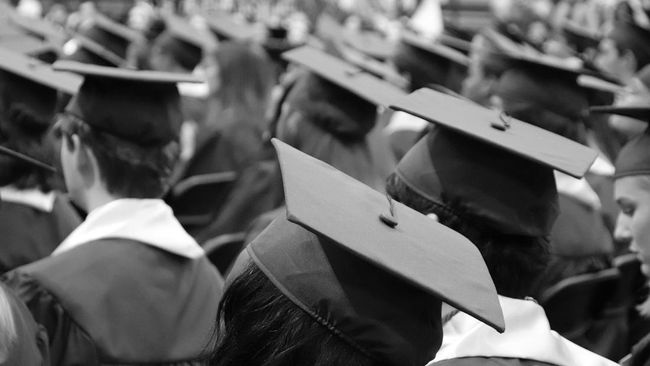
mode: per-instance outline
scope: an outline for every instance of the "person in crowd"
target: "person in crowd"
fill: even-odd
[[[650,63],[650,45],[647,40],[650,39],[650,29],[635,23],[633,19],[617,19],[608,34],[604,37],[599,46],[599,54],[596,56],[595,63],[598,68],[610,74],[626,85],[637,72]]]
[[[37,322],[45,327],[48,333],[52,365],[136,364],[205,365],[214,346],[216,313],[223,280],[206,258],[202,249],[182,228],[167,205],[160,198],[168,188],[167,180],[178,155],[178,134],[182,119],[177,82],[196,80],[183,75],[124,70],[70,62],[55,64],[55,69],[84,75],[84,82],[59,119],[55,128],[61,139],[61,163],[68,192],[74,202],[88,213],[86,220],[71,233],[49,257],[9,272],[1,278],[29,308]]]
[[[628,244],[631,251],[635,253],[641,263],[641,271],[647,278],[650,272],[649,268],[648,253],[650,222],[650,129],[646,129],[646,131],[629,142],[622,150],[615,164],[616,169],[615,178],[615,198],[621,209],[618,219],[615,234],[617,239]],[[631,355],[622,364],[628,366],[645,366],[650,362],[650,339],[647,335],[633,347]],[[601,112],[608,112],[637,119],[650,123],[650,107],[646,104],[621,107],[601,108]],[[642,316],[647,317],[649,313],[647,302],[639,307]]]
[[[243,251],[228,278],[228,285],[219,309],[220,335],[212,365],[340,365],[359,366],[382,365],[421,366],[436,353],[442,339],[440,309],[442,300],[449,302],[498,331],[502,331],[502,320],[495,291],[479,253],[468,240],[401,204],[389,201],[380,193],[326,164],[275,139],[287,201],[287,217],[279,217]]]
[[[522,365],[610,365],[614,363],[574,344],[552,331],[543,309],[530,298],[548,263],[549,257],[548,238],[558,213],[558,198],[553,168],[577,176],[583,175],[595,157],[595,153],[583,146],[520,121],[465,101],[430,90],[421,90],[394,104],[394,108],[424,117],[437,125],[406,154],[388,181],[387,191],[390,196],[468,237],[481,252],[496,286],[506,322],[506,332],[500,335],[487,329],[462,312],[450,311],[444,329],[443,345],[430,365],[479,365],[487,362]]]
[[[53,172],[7,156],[0,156],[0,196],[2,200],[0,207],[0,235],[3,243],[0,247],[0,274],[46,257],[80,224],[81,220],[66,197],[57,190],[61,187],[59,176]],[[57,107],[59,90],[74,91],[82,81],[74,75],[65,75],[52,71],[50,66],[28,57],[5,50],[0,50],[0,125],[0,145],[54,165],[56,153],[54,140],[49,133]]]

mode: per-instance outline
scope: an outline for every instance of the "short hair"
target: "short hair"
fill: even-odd
[[[465,236],[476,245],[485,261],[499,295],[515,298],[521,298],[534,295],[536,284],[548,265],[550,259],[548,238],[542,237],[532,237],[517,235],[509,235],[494,231],[478,220],[469,218],[454,209],[449,202],[436,203],[418,194],[404,183],[397,174],[393,173],[388,177],[386,191],[394,199],[410,207],[423,214],[436,214],[440,223]]]
[[[281,293],[256,265],[252,261],[227,289],[220,303],[218,311],[218,319],[220,326],[219,341],[211,362],[212,366],[269,365],[282,366],[286,365],[317,366],[342,365],[351,366],[379,366],[379,364],[345,342],[310,316]]]
[[[83,145],[91,149],[97,160],[100,173],[109,193],[126,198],[161,198],[169,188],[168,180],[178,159],[180,149],[178,141],[174,140],[162,146],[144,147],[137,144],[96,129],[79,119],[69,114],[63,114],[57,123],[55,133],[59,137],[68,139],[73,135],[77,135]]]

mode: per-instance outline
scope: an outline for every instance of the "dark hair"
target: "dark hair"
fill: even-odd
[[[503,234],[490,229],[487,225],[478,218],[470,218],[467,214],[459,212],[446,202],[438,203],[423,197],[406,185],[394,172],[387,180],[386,191],[391,197],[423,214],[436,214],[440,223],[465,236],[476,245],[481,253],[497,289],[497,293],[504,296],[515,298],[522,298],[533,295],[534,286],[548,265],[549,259],[549,243],[547,238]]]
[[[435,55],[431,53],[413,46],[402,43],[394,56],[393,61],[397,70],[410,76],[410,90],[416,90],[427,86],[431,84],[439,84],[456,92],[460,92],[462,81],[467,73],[467,67],[456,63],[443,57]]]
[[[57,91],[44,86],[8,73],[2,73],[1,77],[3,86],[0,90],[0,144],[46,163],[52,164],[56,155],[53,142],[48,133],[52,118],[54,114],[57,96]],[[56,176],[50,172],[27,163],[8,157],[0,157],[0,186],[11,184],[19,189],[35,188],[45,192],[52,190],[55,184]]]
[[[163,146],[143,147],[101,131],[70,115],[64,114],[57,124],[55,131],[57,136],[69,139],[73,135],[78,135],[81,143],[92,150],[98,162],[99,169],[107,189],[111,194],[127,198],[160,198],[167,190],[169,185],[168,179],[179,156],[179,144],[175,140]]]
[[[243,365],[254,366],[262,365],[267,366],[380,366],[321,325],[281,293],[252,261],[227,289],[219,305],[218,316],[220,327],[219,342],[211,362],[212,366],[239,366]]]

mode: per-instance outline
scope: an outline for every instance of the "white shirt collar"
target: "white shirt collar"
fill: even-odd
[[[602,205],[598,195],[589,184],[585,178],[578,179],[558,171],[554,171],[557,189],[558,192],[571,197],[589,206],[595,210],[600,210]]]
[[[589,169],[589,173],[590,172],[597,175],[606,176],[613,176],[615,173],[615,168],[613,164],[605,157],[601,154],[599,154],[594,162]]]
[[[197,258],[204,255],[204,251],[197,243],[183,228],[174,216],[171,208],[160,199],[119,199],[108,203],[92,211],[83,223],[72,232],[57,248],[51,255],[57,255],[86,243],[102,239],[125,239],[137,241],[166,251],[181,256],[189,258]]]
[[[0,187],[0,201],[4,201],[8,202],[17,203],[32,207],[45,212],[52,212],[56,196],[54,192],[49,192],[45,193],[37,189],[18,189],[12,186]]]
[[[464,313],[459,313],[450,320],[443,328],[443,343],[435,359],[426,366],[430,366],[439,361],[464,357],[490,357],[528,359],[560,366],[588,365],[593,366],[613,366],[618,364],[585,349],[567,340],[551,329],[543,308],[533,301],[515,299],[499,296],[499,300],[504,314],[506,329],[504,333],[500,334],[492,328]]]

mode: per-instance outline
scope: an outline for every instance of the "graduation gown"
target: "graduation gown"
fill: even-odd
[[[47,336],[45,330],[34,321],[32,316],[27,308],[10,290],[0,283],[0,326],[0,366],[40,366],[49,365],[49,360]],[[9,318],[13,324],[11,326],[5,323]],[[7,315],[6,319],[3,315]]]
[[[443,326],[443,343],[435,358],[426,366],[469,366],[473,365],[554,366],[612,366],[617,364],[565,339],[551,329],[543,309],[532,300],[522,300],[498,296],[503,312],[507,331],[502,334],[468,315],[459,312]]]
[[[81,219],[64,196],[53,193],[42,193],[38,191],[30,191],[8,190],[4,187],[0,192],[0,237],[2,241],[0,248],[0,274],[7,272],[19,266],[33,262],[47,256],[81,223]]]
[[[215,347],[217,310],[222,290],[223,280],[204,255],[202,250],[174,219],[170,208],[159,200],[117,200],[91,212],[84,223],[67,238],[50,257],[17,269],[5,275],[2,280],[25,302],[37,321],[46,328],[49,336],[52,365],[102,365],[106,364],[207,365],[209,356]]]

